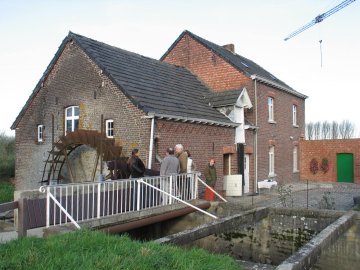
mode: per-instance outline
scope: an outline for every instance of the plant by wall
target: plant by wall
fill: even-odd
[[[321,170],[324,174],[328,172],[329,168],[329,162],[327,158],[323,158],[321,162],[320,168]]]
[[[319,165],[317,160],[314,158],[310,161],[310,171],[314,174],[316,174],[317,173],[319,169]]]

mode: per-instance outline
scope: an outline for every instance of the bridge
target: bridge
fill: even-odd
[[[199,199],[199,186],[211,188],[200,178],[200,172],[193,173],[145,177],[137,179],[125,179],[106,181],[50,185],[40,186],[40,195],[36,199],[24,198],[15,206],[19,208],[19,235],[25,235],[28,229],[44,227],[44,231],[50,232],[55,229],[60,227],[72,229],[89,228],[105,230],[109,232],[121,232],[169,219],[195,211],[199,211],[217,220],[216,216],[204,210],[210,206],[209,202]],[[218,197],[226,201],[220,194],[213,190]]]

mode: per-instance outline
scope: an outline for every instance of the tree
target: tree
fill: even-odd
[[[306,134],[306,138],[309,140],[313,140],[314,139],[313,135],[314,137],[314,125],[311,121],[309,124],[308,122],[305,126],[306,130],[305,129]]]
[[[351,122],[347,120],[343,120],[339,125],[339,130],[340,138],[344,139],[348,139],[353,137],[354,133],[354,126]]]
[[[331,125],[331,139],[338,139],[339,133],[339,127],[337,122],[335,121],[333,121]]]
[[[317,140],[321,139],[321,121],[320,123],[319,121],[315,123],[314,126],[314,138]]]
[[[331,126],[329,122],[328,121],[324,121],[322,124],[321,130],[322,132],[322,138],[325,139],[330,139],[331,131]]]

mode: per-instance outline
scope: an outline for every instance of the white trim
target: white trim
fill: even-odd
[[[267,99],[268,111],[268,122],[273,123],[275,122],[274,117],[274,98],[270,96],[269,95]]]
[[[293,104],[292,107],[292,122],[294,127],[295,127],[299,126],[297,124],[297,105]]]
[[[275,148],[274,146],[270,146],[269,151],[269,176],[271,177],[275,176]]]
[[[79,106],[70,106],[66,108],[65,109],[65,129],[64,131],[65,135],[66,135],[68,131],[68,127],[67,122],[68,120],[71,121],[71,127],[69,131],[71,132],[75,131],[75,123],[77,122],[79,127],[79,118],[80,110]],[[69,110],[71,110],[71,114],[69,117],[67,114]],[[76,115],[75,109],[78,108],[78,114]]]
[[[106,137],[109,138],[114,138],[114,120],[112,119],[108,119],[105,121]],[[109,125],[111,122],[112,124],[112,125],[110,128]]]

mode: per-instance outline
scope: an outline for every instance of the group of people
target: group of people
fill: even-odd
[[[184,150],[183,144],[177,144],[174,149],[171,147],[167,148],[165,156],[161,163],[160,170],[160,175],[165,176],[173,174],[183,174],[195,172],[196,168],[195,163],[194,163],[189,150]],[[136,178],[143,177],[145,172],[145,165],[139,157],[139,149],[133,149],[132,154],[128,161],[128,167],[131,173],[131,178]],[[214,189],[217,179],[217,175],[215,165],[215,160],[212,158],[206,166],[204,172],[204,174],[207,185]],[[181,190],[186,191],[186,194],[182,194],[183,199],[190,199],[191,195],[191,181],[194,181],[189,177],[182,179],[177,179],[177,189],[181,191]],[[214,200],[215,196],[211,189],[207,188],[205,191],[205,199],[210,200]]]

